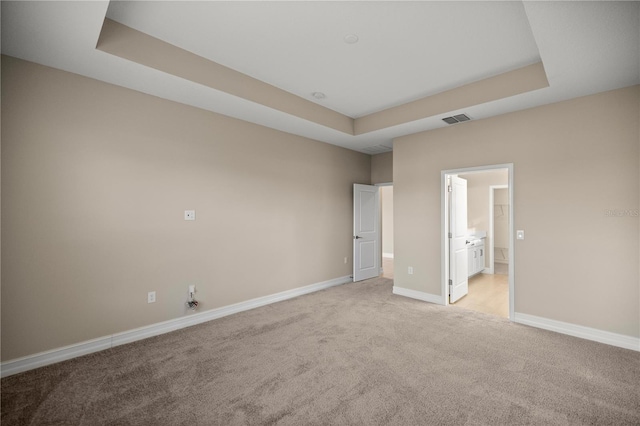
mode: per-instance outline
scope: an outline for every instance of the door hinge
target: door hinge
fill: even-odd
[[[452,234],[450,231],[448,234],[448,238],[452,238]]]
[[[448,192],[452,192],[452,186],[450,185],[448,185],[448,189],[447,190]]]
[[[449,294],[451,294],[453,290],[453,286],[452,281],[453,280],[449,279]]]

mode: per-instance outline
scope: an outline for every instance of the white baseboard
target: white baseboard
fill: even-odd
[[[92,353],[173,331],[233,314],[318,291],[334,286],[352,282],[352,278],[348,275],[330,280],[281,292],[210,310],[119,333],[20,358],[0,363],[0,378]]]
[[[382,256],[384,258],[394,258],[394,254],[392,253],[383,253]]]
[[[514,322],[535,327],[581,338],[636,351],[640,351],[640,338],[605,331],[588,327],[568,323],[516,312]]]
[[[445,303],[444,298],[441,296],[404,288],[395,286],[393,288],[393,294],[411,298],[432,303],[437,304],[444,305]]]

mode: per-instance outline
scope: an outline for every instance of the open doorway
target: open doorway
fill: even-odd
[[[393,193],[392,183],[371,185],[354,184],[354,211],[353,277],[354,282],[380,276],[393,280],[394,266]]]
[[[513,196],[513,175],[512,164],[443,171],[442,207],[443,249],[442,255],[443,273],[443,291],[445,303],[512,319],[514,310],[513,249],[513,217],[511,203]],[[496,270],[500,273],[503,269],[505,274],[495,274]]]
[[[382,276],[386,278],[393,279],[394,275],[394,239],[393,216],[393,186],[389,184],[380,187],[381,209],[381,224],[382,246]]]

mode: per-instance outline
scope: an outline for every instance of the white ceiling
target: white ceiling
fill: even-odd
[[[109,18],[309,100],[316,100],[310,95],[317,90],[328,96],[319,103],[331,109],[355,118],[540,61],[537,48],[521,2],[468,3],[382,2],[208,2],[112,2],[107,13]],[[360,38],[357,44],[345,44],[344,36],[356,34]]]
[[[640,2],[293,2],[113,2],[101,1],[77,2],[2,2],[2,53],[223,114],[363,152],[380,145],[390,146],[394,137],[445,126],[440,118],[461,112],[477,119],[640,83]],[[353,136],[94,49],[105,16],[121,23],[351,117],[356,118],[542,60],[550,87],[356,136]],[[357,34],[360,42],[347,45],[342,39],[348,34]],[[321,102],[310,96],[316,90],[328,95]]]

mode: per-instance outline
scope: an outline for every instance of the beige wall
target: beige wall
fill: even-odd
[[[441,295],[440,175],[442,170],[505,163],[514,163],[514,202],[515,228],[526,230],[526,240],[517,242],[515,249],[515,311],[636,337],[640,336],[639,251],[639,217],[631,215],[617,217],[607,216],[606,211],[611,209],[630,210],[639,208],[640,177],[639,172],[639,111],[640,87],[636,86],[545,106],[399,138],[394,143],[395,286]],[[414,266],[414,275],[407,275],[407,266]]]
[[[393,182],[393,152],[389,152],[387,153],[379,154],[371,156],[371,184],[389,183]]]
[[[382,186],[380,189],[381,200],[382,224],[382,254],[393,254],[394,247],[393,237],[394,239],[393,222],[393,186]]]
[[[482,231],[486,232],[487,236],[485,243],[485,250],[488,254],[491,240],[490,229],[490,185],[508,185],[508,169],[496,170],[464,174],[458,175],[467,181],[467,187],[468,227],[470,233]],[[485,256],[485,267],[491,267],[491,260],[490,256]]]
[[[183,316],[188,284],[195,284],[202,311],[352,274],[352,265],[342,261],[352,253],[352,183],[371,181],[370,156],[251,124],[93,80],[8,57],[2,57],[2,361],[7,360]],[[183,221],[185,209],[196,209],[196,222]],[[157,303],[146,304],[147,291],[157,290]]]

